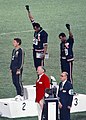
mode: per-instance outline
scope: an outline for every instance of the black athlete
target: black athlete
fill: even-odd
[[[65,34],[66,33],[60,33],[59,36],[60,41],[61,39],[60,50],[60,56],[61,66],[61,70],[62,72],[66,71],[68,74],[68,79],[72,84],[73,82],[72,75],[73,63],[74,59],[73,52],[73,48],[74,40],[73,35],[70,29],[70,25],[68,24],[66,24],[66,28],[67,28],[69,33],[69,37],[68,40]]]
[[[31,13],[29,9],[29,7],[30,6],[26,5],[26,8],[28,12],[28,16],[32,24],[33,28],[35,32],[34,31],[33,45],[33,53],[34,65],[37,71],[37,67],[40,66],[44,66],[44,60],[47,49],[48,43],[47,44],[48,36],[48,35],[46,31],[44,30],[43,29],[40,25],[40,24],[35,22],[33,16],[32,17]]]

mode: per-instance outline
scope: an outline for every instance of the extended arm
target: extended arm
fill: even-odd
[[[28,13],[28,17],[33,24],[34,22],[34,18],[31,13],[29,9],[29,5],[27,5],[25,6]]]
[[[73,37],[73,35],[71,31],[70,26],[69,24],[66,24],[66,28],[68,29],[69,35],[72,39]]]

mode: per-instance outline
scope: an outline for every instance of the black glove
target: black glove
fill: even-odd
[[[29,5],[27,5],[25,6],[27,11],[29,12]]]
[[[66,27],[69,31],[70,29],[70,24],[66,24]]]

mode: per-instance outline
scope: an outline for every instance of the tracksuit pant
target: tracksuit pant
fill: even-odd
[[[33,55],[34,65],[37,71],[37,67],[40,66],[44,66],[44,59],[38,58],[36,58],[36,52],[37,51],[33,50]]]
[[[68,80],[73,84],[72,72],[73,66],[73,61],[68,61],[65,59],[61,59],[61,71],[63,72],[67,72],[68,74]]]
[[[12,80],[17,92],[17,95],[23,96],[23,91],[22,78],[22,70],[20,75],[19,73],[17,76],[16,72],[12,72]]]

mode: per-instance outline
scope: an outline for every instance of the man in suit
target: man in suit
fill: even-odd
[[[61,83],[60,81],[58,93],[59,101],[60,116],[60,120],[70,120],[70,110],[72,105],[73,95],[73,87],[70,81],[67,80],[68,73],[66,72],[62,72],[61,76],[60,77]]]
[[[48,77],[45,73],[45,69],[41,66],[40,65],[37,69],[37,74],[39,77],[36,82],[36,101],[38,104],[37,103],[38,110],[38,114],[39,120],[41,120],[41,116],[43,108],[44,101],[44,97],[46,88],[50,88],[50,81]]]

